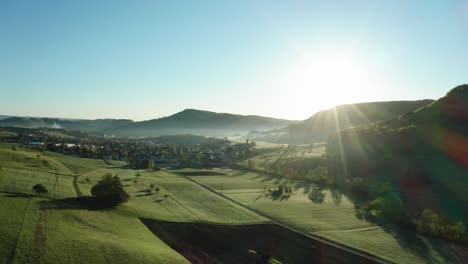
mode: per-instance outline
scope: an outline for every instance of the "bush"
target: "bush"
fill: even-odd
[[[319,166],[312,170],[309,170],[306,176],[306,180],[310,181],[316,184],[324,186],[328,185],[331,183],[331,179],[329,178],[327,169],[325,167],[321,166]]]
[[[365,193],[366,191],[366,187],[363,182],[363,179],[360,177],[356,177],[352,179],[350,183],[350,188],[352,192],[357,193]]]
[[[43,194],[48,193],[48,189],[44,186],[41,184],[37,184],[32,187],[32,188],[35,193],[39,194]]]
[[[453,240],[466,240],[465,227],[462,222],[452,223],[431,210],[425,209],[422,213],[420,217],[416,222],[417,229],[417,233],[431,235]]]
[[[393,222],[402,222],[404,217],[403,205],[400,199],[397,194],[387,194],[387,195],[379,197],[373,200],[369,205],[370,213],[373,217],[380,218]]]
[[[121,203],[128,202],[129,196],[124,190],[119,177],[117,176],[112,177],[112,175],[108,174],[103,176],[101,180],[91,189],[91,193],[98,203],[107,206],[115,206]]]

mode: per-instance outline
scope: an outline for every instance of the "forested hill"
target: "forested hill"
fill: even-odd
[[[244,134],[251,130],[266,130],[285,127],[298,121],[294,121],[251,115],[239,115],[223,113],[218,113],[192,109],[187,109],[167,117],[137,122],[126,119],[98,119],[94,120],[74,119],[46,118],[24,117],[11,117],[0,120],[0,127],[50,128],[84,131],[89,133],[100,134],[108,133],[124,136],[153,136],[181,134],[190,134],[206,136],[224,136],[240,135]]]
[[[453,239],[460,239],[458,232],[452,232],[452,223],[463,223],[466,227],[468,220],[468,85],[461,85],[448,92],[446,96],[416,111],[386,122],[377,123],[366,127],[347,129],[336,134],[328,140],[327,152],[329,159],[329,172],[344,183],[362,183],[361,189],[366,190],[369,201],[381,199],[381,203],[368,203],[367,208],[372,212],[380,211],[382,215],[390,215],[398,221],[408,218],[433,226],[443,225],[432,230],[422,226],[421,232]],[[421,215],[427,209],[440,215],[441,223],[428,223]],[[386,212],[385,207],[376,207],[388,203],[401,205],[392,212]],[[385,186],[387,194],[377,191]]]
[[[122,119],[98,119],[94,120],[76,119],[47,118],[28,117],[9,117],[0,121],[0,127],[14,127],[37,128],[54,128],[59,129],[74,130],[92,133],[100,133],[104,131],[109,129],[126,125],[133,122],[132,120]]]
[[[340,130],[352,127],[363,126],[371,124],[378,121],[388,120],[418,109],[433,102],[433,100],[419,100],[417,101],[399,101],[373,102],[352,104],[340,105],[331,109],[320,111],[304,121],[294,124],[282,129],[263,132],[255,134],[250,134],[248,137],[254,140],[278,143],[301,144],[307,144],[313,142],[319,142],[326,141],[330,135]]]
[[[189,134],[212,136],[228,136],[245,133],[251,130],[265,130],[279,128],[295,123],[295,121],[280,119],[251,115],[239,115],[224,113],[218,113],[193,109],[187,109],[171,116],[147,121],[137,122],[112,130],[113,133],[126,136],[151,136],[175,134]]]

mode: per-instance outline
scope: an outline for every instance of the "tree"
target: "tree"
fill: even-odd
[[[35,193],[39,194],[43,194],[48,193],[48,189],[44,186],[41,184],[37,184],[32,187],[32,188]]]
[[[253,169],[254,167],[254,162],[253,161],[249,159],[248,162],[248,169]]]
[[[279,195],[282,195],[283,193],[283,185],[279,185],[278,190]]]
[[[91,189],[91,193],[100,204],[107,206],[115,206],[121,203],[128,202],[129,196],[124,190],[121,182],[119,177],[117,176],[112,177],[112,174],[107,174],[102,177],[102,179]]]
[[[148,165],[148,170],[153,170],[155,166],[155,165],[153,160],[149,160]]]

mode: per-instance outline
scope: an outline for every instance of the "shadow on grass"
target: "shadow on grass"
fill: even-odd
[[[41,201],[39,203],[41,210],[81,210],[100,211],[104,211],[111,210],[115,207],[110,207],[106,205],[99,203],[94,197],[88,196],[84,196],[80,197],[75,197],[60,199]]]
[[[125,179],[121,179],[121,181],[126,181],[124,182],[131,181],[135,180],[135,178],[127,178]]]
[[[7,193],[9,194],[3,196],[1,197],[12,198],[32,198],[36,197],[43,198],[43,196],[35,195],[31,194],[19,193]]]
[[[139,197],[150,196],[154,194],[152,193],[148,193],[144,194],[140,194],[134,196],[136,197]]]
[[[375,218],[362,213],[362,212],[359,208],[364,201],[360,201],[356,199],[354,201],[356,217],[363,219],[380,227],[394,238],[401,248],[409,250],[413,254],[423,259],[429,263],[437,262],[458,263],[464,263],[468,257],[468,244],[446,240],[434,237],[420,235],[415,231],[415,227],[410,224],[404,224],[400,225],[392,224],[387,220],[383,218]],[[347,196],[352,199],[354,196]],[[440,259],[441,256],[443,260]]]

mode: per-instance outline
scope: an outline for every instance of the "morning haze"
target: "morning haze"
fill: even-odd
[[[127,263],[183,264],[192,263],[247,264],[374,263],[466,263],[468,251],[468,1],[369,1],[278,1],[266,0],[214,1],[104,0],[100,1],[3,0],[0,5],[0,264],[62,263],[73,264]]]
[[[372,1],[340,3],[312,1],[252,1],[220,2],[215,1],[162,3],[153,1],[139,1],[135,3],[115,4],[111,1],[103,1],[97,5],[91,1],[63,1],[59,3],[51,1],[13,3],[9,1],[1,3],[0,30],[2,37],[0,48],[0,86],[3,92],[0,110],[4,114],[26,116],[85,118],[121,118],[144,120],[166,116],[190,108],[221,112],[260,115],[297,120],[306,118],[319,111],[344,103],[430,98],[435,99],[443,95],[447,88],[464,82],[468,53],[466,47],[468,26],[466,18],[467,6],[465,1],[433,2],[429,4],[425,1],[397,1],[377,4]]]

